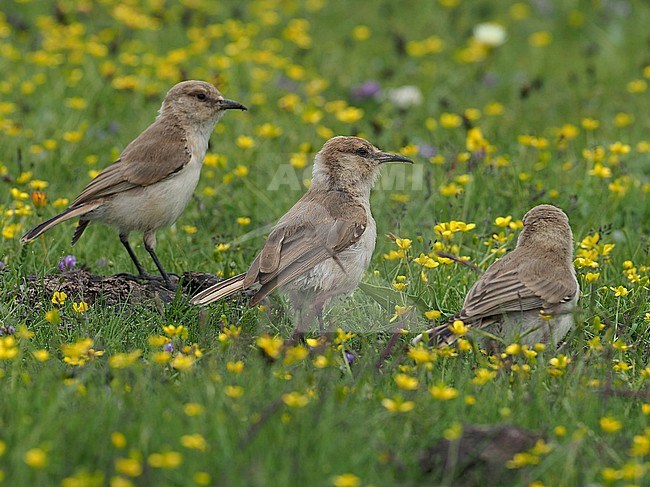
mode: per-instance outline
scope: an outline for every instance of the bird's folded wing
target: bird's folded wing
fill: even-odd
[[[182,130],[176,126],[165,126],[161,123],[156,122],[147,129],[125,149],[118,160],[103,170],[89,183],[70,206],[77,206],[93,200],[139,187],[151,185],[163,180],[184,167],[191,160],[191,154],[187,146]]]
[[[263,285],[253,300],[257,302],[276,288],[291,281],[320,263],[332,257],[336,260],[339,253],[357,242],[365,230],[367,225],[365,210],[359,206],[359,212],[355,210],[349,219],[323,218],[317,221],[303,222],[297,226],[279,226],[274,229],[261,253],[251,266],[246,279],[246,284],[251,284],[256,281]]]
[[[507,265],[499,266],[500,261],[493,265],[470,290],[465,300],[464,307],[460,314],[461,319],[474,321],[508,312],[513,312],[547,308],[551,305],[570,300],[578,290],[574,280],[567,280],[565,268],[541,263],[537,266],[528,264],[524,269],[522,265],[509,270]]]

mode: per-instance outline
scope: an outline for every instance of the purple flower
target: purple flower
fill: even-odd
[[[58,264],[58,267],[61,272],[65,272],[66,271],[75,269],[76,265],[76,257],[73,255],[66,255],[66,256],[62,258]]]
[[[438,149],[435,147],[431,145],[422,143],[418,145],[418,155],[419,155],[425,158],[430,158],[436,156],[438,153]]]
[[[0,261],[0,270],[3,270],[5,266],[4,262],[2,261]]]
[[[163,346],[163,350],[167,352],[173,352],[174,348],[172,343],[170,341]]]
[[[15,327],[12,325],[4,325],[0,326],[0,336],[7,335],[13,335],[15,332]]]
[[[103,258],[98,259],[96,265],[99,268],[107,267],[109,264],[109,260],[105,257],[101,257]]]
[[[356,357],[353,353],[347,350],[346,349],[344,353],[347,361],[350,365],[355,361]]]
[[[366,99],[375,99],[380,95],[381,91],[381,86],[378,81],[373,80],[369,80],[353,88],[351,91],[352,98],[358,101]]]

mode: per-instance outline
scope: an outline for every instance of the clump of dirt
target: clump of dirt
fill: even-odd
[[[508,424],[499,424],[495,425],[464,425],[460,437],[453,440],[442,439],[420,453],[419,463],[423,473],[440,476],[458,486],[497,486],[506,484],[510,485],[520,472],[507,468],[507,462],[513,458],[515,454],[530,450],[542,436],[520,427]]]
[[[211,274],[192,272],[186,272],[179,276],[169,276],[176,289],[168,289],[162,280],[142,280],[129,275],[121,274],[110,276],[97,276],[83,269],[42,276],[29,275],[24,278],[20,285],[15,288],[16,299],[18,303],[30,308],[37,306],[41,303],[50,301],[54,292],[65,292],[68,297],[76,301],[84,301],[89,304],[99,301],[106,306],[111,306],[128,303],[135,304],[151,301],[159,299],[164,302],[171,302],[175,297],[177,293],[190,297],[202,290],[220,281],[220,277]]]

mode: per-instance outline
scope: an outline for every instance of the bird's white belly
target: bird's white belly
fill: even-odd
[[[367,227],[358,242],[342,252],[338,256],[338,263],[332,258],[318,264],[314,268],[295,279],[290,285],[291,289],[306,293],[320,300],[328,301],[338,296],[349,294],[355,290],[371,260],[376,241],[376,228],[374,220],[370,215]]]
[[[100,219],[119,228],[122,232],[155,230],[159,228],[172,225],[184,210],[188,203],[198,183],[202,162],[192,158],[190,162],[180,171],[171,175],[158,183],[124,192],[106,202],[102,210],[102,215]]]

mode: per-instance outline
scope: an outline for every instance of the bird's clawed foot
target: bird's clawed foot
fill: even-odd
[[[177,288],[180,276],[176,274],[171,274],[163,276],[159,275],[154,275],[143,272],[136,275],[135,274],[123,273],[116,274],[115,277],[123,278],[128,280],[139,281],[158,282],[162,284],[167,288],[173,291]],[[171,276],[176,279],[174,283],[170,277]]]

